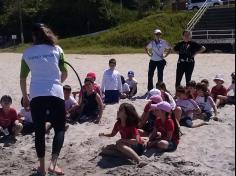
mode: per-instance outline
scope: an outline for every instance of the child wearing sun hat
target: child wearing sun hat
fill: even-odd
[[[225,86],[223,85],[225,81],[224,80],[224,76],[221,74],[217,74],[213,80],[214,81],[216,85],[212,88],[211,93],[212,98],[213,98],[216,103],[216,106],[219,107],[219,106],[224,104],[225,103],[224,101],[217,98],[219,95],[223,96],[227,96],[227,90]]]

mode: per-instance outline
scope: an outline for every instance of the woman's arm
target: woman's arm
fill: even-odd
[[[25,107],[29,107],[30,103],[29,104],[29,99],[27,91],[27,78],[30,71],[29,67],[28,66],[24,60],[22,58],[21,64],[20,79],[20,86],[23,97],[23,104]]]

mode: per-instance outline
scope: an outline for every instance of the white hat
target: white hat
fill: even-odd
[[[154,32],[154,34],[160,33],[161,35],[162,33],[163,32],[159,29],[156,29]]]
[[[155,88],[149,91],[147,96],[146,99],[147,100],[151,99],[149,98],[155,95],[157,95],[161,96],[161,91],[158,89]]]
[[[225,80],[224,82],[224,76],[221,74],[217,74],[214,79],[214,81],[217,80],[219,80],[223,82],[224,84]]]

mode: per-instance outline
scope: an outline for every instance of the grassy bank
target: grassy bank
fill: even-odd
[[[175,12],[164,12],[149,16],[141,20],[132,23],[124,24],[115,28],[110,29],[105,32],[96,35],[90,36],[81,36],[63,39],[60,40],[59,43],[63,48],[66,53],[96,54],[105,54],[134,53],[138,53],[143,52],[143,49],[147,42],[151,40],[153,36],[152,35],[154,29],[159,28],[164,32],[163,38],[168,41],[173,45],[174,44],[181,39],[181,34],[186,25],[193,16],[193,12],[182,11],[184,12],[173,13]],[[21,45],[16,48],[9,48],[1,51],[16,52],[21,52],[29,45]]]

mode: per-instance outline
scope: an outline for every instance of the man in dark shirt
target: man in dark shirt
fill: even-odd
[[[195,64],[195,62],[194,58],[196,54],[204,52],[206,49],[205,47],[193,41],[191,41],[191,35],[190,31],[185,30],[183,33],[183,41],[177,43],[174,49],[179,55],[176,74],[176,82],[175,86],[177,87],[180,86],[182,79],[183,75],[185,74],[186,79],[186,83],[190,82],[194,68]]]

